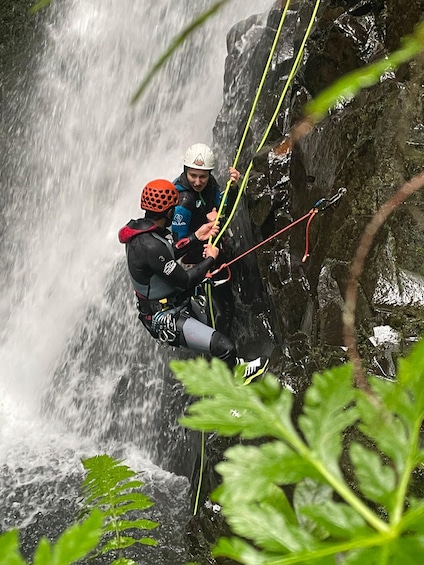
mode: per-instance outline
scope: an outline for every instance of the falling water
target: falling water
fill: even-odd
[[[0,531],[16,526],[27,532],[36,521],[40,530],[27,535],[28,553],[45,527],[53,539],[73,517],[71,513],[81,472],[80,458],[105,452],[122,458],[142,475],[165,512],[157,518],[175,532],[173,540],[162,533],[164,550],[153,558],[151,563],[177,563],[175,544],[167,561],[166,544],[174,544],[188,511],[188,478],[196,456],[196,440],[176,424],[184,405],[184,395],[169,373],[168,360],[177,353],[159,348],[139,325],[125,267],[124,251],[117,239],[117,230],[132,217],[137,217],[140,188],[153,177],[175,178],[179,173],[185,147],[196,141],[210,142],[212,127],[221,104],[226,34],[235,22],[270,8],[268,0],[235,0],[191,37],[155,78],[144,96],[135,106],[128,102],[145,74],[174,36],[212,2],[204,0],[175,0],[167,2],[144,2],[133,0],[74,0],[54,3],[40,20],[42,43],[36,43],[28,65],[6,93],[7,152],[3,147],[3,173],[2,200],[5,204],[0,252],[2,257],[0,310],[3,320],[0,336],[0,459],[2,466],[0,478]]]

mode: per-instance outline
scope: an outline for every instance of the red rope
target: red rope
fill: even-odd
[[[310,211],[310,216],[307,223],[305,237],[305,251],[304,255],[301,262],[305,262],[309,256],[309,230],[311,222],[314,217],[318,212],[318,208],[315,208]]]
[[[313,218],[318,212],[318,208],[313,208],[306,214],[280,230],[263,241],[254,246],[236,257],[227,263],[223,263],[219,268],[211,273],[206,273],[206,278],[211,278],[215,275],[219,273],[222,269],[227,268],[232,264],[244,257],[248,254],[277,237],[286,231],[290,229],[307,218],[309,218],[306,228],[306,247],[304,256],[302,262],[306,261],[306,260],[309,255],[308,251],[309,247],[308,241],[309,233],[309,227],[311,222]]]

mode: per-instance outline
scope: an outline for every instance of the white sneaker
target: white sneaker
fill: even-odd
[[[254,379],[264,374],[269,366],[269,359],[265,357],[259,357],[254,360],[247,363],[244,374],[244,385],[251,383]],[[245,360],[241,358],[236,359],[237,364],[246,364]]]

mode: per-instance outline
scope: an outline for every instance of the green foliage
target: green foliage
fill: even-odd
[[[59,538],[55,544],[51,544],[46,538],[42,538],[38,544],[33,558],[32,565],[70,565],[75,562],[84,558],[96,547],[100,539],[102,532],[101,528],[103,520],[103,514],[98,510],[93,510],[81,524],[75,524],[68,528]],[[21,556],[19,549],[18,530],[13,530],[0,535],[0,565],[26,565],[27,562]]]
[[[0,565],[26,565],[26,561],[21,557],[18,546],[19,546],[18,539],[19,532],[17,530],[13,530],[0,535]]]
[[[154,505],[149,498],[138,491],[143,485],[142,481],[132,480],[136,473],[108,455],[100,455],[82,461],[84,467],[88,472],[82,484],[82,491],[84,496],[83,507],[80,518],[84,517],[83,521],[70,526],[53,545],[45,538],[40,539],[31,565],[71,565],[93,553],[97,555],[103,555],[113,551],[119,551],[119,557],[111,562],[111,565],[136,565],[134,561],[121,556],[122,550],[138,543],[152,546],[157,545],[157,541],[149,537],[135,539],[129,535],[122,535],[128,530],[150,530],[156,528],[159,524],[146,519],[126,519],[125,516],[130,512],[140,512]],[[0,535],[0,565],[28,565],[19,552],[18,530],[13,530]]]
[[[96,551],[96,555],[106,554],[112,551],[119,551],[119,558],[111,563],[122,565],[132,565],[133,561],[122,557],[123,550],[136,544],[151,545],[158,545],[155,539],[148,537],[143,537],[136,539],[128,534],[128,530],[150,530],[157,527],[158,523],[145,519],[130,519],[127,513],[143,511],[152,506],[153,502],[138,490],[145,484],[135,479],[136,473],[127,466],[107,455],[99,455],[82,461],[87,474],[82,486],[82,493],[84,497],[82,516],[94,508],[100,509],[105,517],[103,529],[103,539]]]
[[[34,14],[44,8],[48,6],[49,6],[52,1],[53,0],[40,0],[34,4],[29,10],[30,15],[31,14]]]
[[[189,407],[187,415],[181,420],[188,428],[256,441],[232,446],[225,453],[225,460],[216,466],[223,480],[211,497],[222,506],[222,511],[235,537],[220,539],[213,551],[215,556],[225,556],[247,565],[286,565],[294,563],[363,565],[414,564],[424,559],[424,500],[413,496],[408,490],[414,470],[424,462],[424,452],[420,446],[420,429],[424,416],[424,341],[420,341],[406,359],[399,361],[397,381],[393,382],[370,378],[371,394],[353,387],[351,365],[345,365],[314,375],[312,385],[306,392],[302,412],[294,425],[292,393],[282,387],[270,373],[261,381],[245,388],[239,371],[233,376],[221,361],[213,359],[210,365],[203,359],[171,362],[171,368],[190,394],[202,398]]]

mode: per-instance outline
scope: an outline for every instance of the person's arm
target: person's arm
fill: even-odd
[[[215,260],[214,256],[209,256],[200,263],[196,264],[192,267],[186,271],[185,271],[187,275],[189,280],[189,284],[188,288],[193,288],[203,281],[207,272],[209,271],[213,264]]]
[[[215,259],[218,254],[218,249],[207,244],[205,250],[206,256],[204,260],[191,269],[186,270],[180,265],[177,262],[166,245],[153,237],[149,237],[148,248],[143,251],[147,256],[150,269],[156,274],[166,278],[171,285],[184,290],[188,290],[193,288],[203,280],[206,274],[213,264]]]
[[[190,227],[193,215],[193,211],[195,207],[195,196],[187,190],[181,190],[179,193],[180,202],[175,209],[171,229],[171,231],[175,234],[177,241],[188,236],[191,232]]]
[[[171,230],[176,236],[178,240],[187,237],[189,233],[189,229],[192,217],[191,211],[183,206],[177,204],[174,214],[172,222]]]
[[[205,242],[212,238],[216,237],[219,231],[219,222],[217,225],[213,220],[201,226],[195,232],[191,234],[187,237],[181,239],[174,244],[174,252],[176,259],[183,257],[186,253],[201,245]]]

